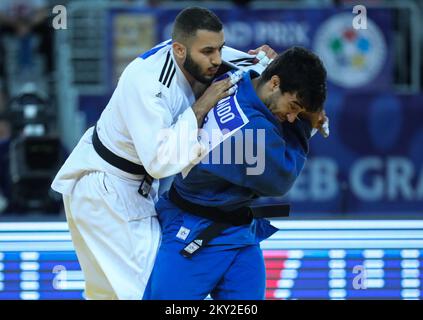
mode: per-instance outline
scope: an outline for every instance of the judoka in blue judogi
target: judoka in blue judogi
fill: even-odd
[[[168,192],[161,197],[156,207],[162,229],[162,240],[152,273],[143,299],[204,299],[210,294],[213,299],[263,299],[265,295],[265,265],[259,243],[277,231],[266,218],[255,218],[248,224],[227,226],[205,245],[200,241],[195,241],[203,231],[215,222],[201,214],[201,208],[230,215],[252,204],[258,198],[284,195],[291,187],[303,168],[308,152],[312,127],[318,128],[322,117],[326,90],[326,73],[319,59],[313,53],[301,48],[293,48],[278,56],[261,76],[253,71],[245,72],[236,92],[226,102],[235,116],[231,117],[237,127],[242,121],[237,104],[248,121],[237,133],[214,149],[208,156],[208,161],[203,161],[194,167],[184,179],[180,174],[174,180],[172,191],[191,210],[186,210],[172,200]],[[259,174],[247,174],[247,169],[253,167],[246,157],[246,148],[252,148],[257,154],[256,166],[261,160],[264,166]],[[225,145],[228,141],[231,150],[230,161],[223,161]],[[242,135],[242,159],[236,145]],[[219,115],[215,112],[216,119],[219,123]],[[302,73],[297,77],[292,72]],[[226,121],[230,130],[230,121]]]

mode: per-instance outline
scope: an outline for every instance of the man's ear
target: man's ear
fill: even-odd
[[[176,57],[182,60],[184,60],[185,59],[187,50],[185,46],[179,42],[176,42],[176,41],[172,43],[173,52]]]
[[[274,74],[271,78],[269,84],[270,82],[270,87],[272,91],[279,90],[280,83],[280,79],[279,76],[275,75]]]

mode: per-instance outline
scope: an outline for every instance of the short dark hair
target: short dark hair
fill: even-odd
[[[220,32],[223,28],[222,22],[220,20],[213,12],[205,8],[197,7],[190,7],[181,11],[177,16],[174,23],[172,34],[172,39],[178,41],[182,41],[186,40],[191,37],[196,35],[197,30],[204,30],[216,32]]]
[[[322,62],[316,54],[302,47],[292,47],[277,56],[274,60],[264,71],[261,76],[261,83],[268,81],[274,74],[280,77],[280,90],[282,94],[286,92],[293,93],[297,93],[297,97],[300,103],[305,107],[307,111],[313,112],[322,110],[324,102],[326,98],[326,70]]]

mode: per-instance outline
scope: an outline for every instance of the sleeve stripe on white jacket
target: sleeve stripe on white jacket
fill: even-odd
[[[248,63],[246,62],[254,63],[255,58],[239,58],[241,59],[236,59],[228,61],[235,64],[243,62],[241,63]]]
[[[167,82],[166,86],[169,88],[174,76],[176,72],[176,68],[174,66],[173,71],[170,77],[168,82]]]
[[[168,66],[168,65],[170,58],[170,54],[168,51],[166,58],[165,64],[164,64],[162,69],[161,72],[159,79],[159,82],[164,83],[162,82],[163,78],[163,77]],[[171,62],[173,62],[172,59]]]
[[[170,57],[170,53],[168,51],[167,55],[166,60],[161,72],[159,80],[161,83],[169,88],[172,80],[176,72],[176,69],[173,61]]]

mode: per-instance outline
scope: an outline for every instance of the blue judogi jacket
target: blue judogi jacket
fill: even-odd
[[[262,147],[264,151],[264,172],[259,175],[247,175],[246,169],[253,166],[248,164],[243,151],[243,163],[237,164],[235,152],[235,141],[231,141],[231,159],[230,164],[212,164],[213,153],[219,152],[222,160],[223,150],[223,143],[215,148],[209,155],[208,163],[201,162],[193,168],[184,180],[180,174],[175,177],[174,185],[178,193],[185,199],[191,202],[205,206],[217,207],[227,211],[250,205],[257,197],[271,197],[284,195],[291,187],[303,168],[309,148],[308,143],[311,132],[311,127],[309,121],[297,120],[292,124],[286,121],[282,123],[274,116],[256,95],[251,79],[259,75],[253,71],[249,71],[238,83],[238,90],[231,98],[236,100],[249,121],[245,126],[240,129],[244,137],[244,145],[247,129],[253,132],[253,145],[254,155],[257,155],[257,147]],[[189,243],[204,229],[211,224],[211,220],[195,216],[181,210],[172,203],[166,193],[157,203],[156,208],[162,227],[163,234],[162,239],[163,243],[174,241]],[[219,236],[212,240],[208,245],[222,245],[234,247],[256,244],[275,233],[277,229],[271,225],[267,219],[255,219],[250,225],[229,227]],[[181,226],[189,230],[189,235],[184,241],[176,236]],[[258,139],[257,129],[264,129],[265,135],[265,146],[261,146],[263,139]]]

